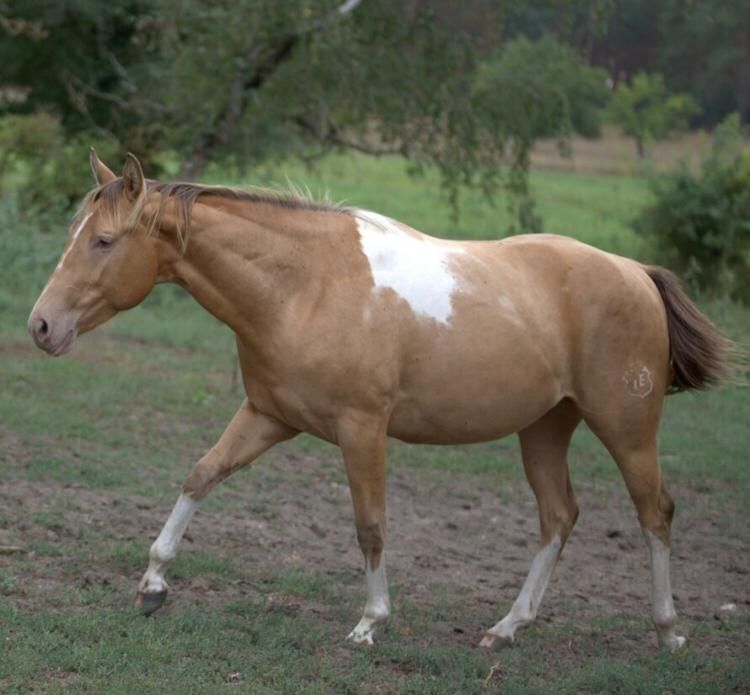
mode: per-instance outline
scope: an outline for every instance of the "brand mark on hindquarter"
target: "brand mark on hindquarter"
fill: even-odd
[[[646,398],[653,390],[654,385],[651,371],[644,365],[640,370],[626,369],[623,375],[622,380],[625,385],[627,392],[631,395],[642,398]]]

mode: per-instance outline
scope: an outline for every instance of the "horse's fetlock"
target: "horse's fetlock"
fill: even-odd
[[[158,540],[151,546],[149,555],[150,560],[161,563],[166,563],[172,561],[176,555],[176,550],[158,542]]]
[[[664,608],[654,610],[653,621],[656,627],[661,630],[669,630],[675,625],[677,618],[676,612],[674,609]]]

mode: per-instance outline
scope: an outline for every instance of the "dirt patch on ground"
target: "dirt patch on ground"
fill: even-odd
[[[388,564],[390,577],[406,600],[428,607],[446,601],[464,606],[469,623],[442,627],[457,642],[473,643],[508,610],[525,577],[538,540],[536,507],[530,492],[519,488],[513,502],[500,503],[497,490],[478,489],[474,478],[458,476],[440,480],[405,470],[392,471],[388,486],[389,518]],[[331,576],[331,592],[347,578],[346,600],[365,592],[355,579],[362,561],[354,538],[349,492],[333,462],[319,464],[306,455],[283,455],[275,463],[268,479],[255,475],[247,485],[225,492],[233,498],[226,512],[201,511],[192,524],[182,547],[188,551],[203,551],[232,562],[236,576],[217,589],[205,575],[173,579],[170,611],[183,602],[224,602],[247,592],[268,569],[281,567]],[[50,591],[101,585],[133,594],[146,562],[145,549],[165,521],[170,508],[154,506],[153,500],[59,483],[13,480],[0,483],[5,518],[12,521],[0,532],[0,545],[21,548],[0,556],[0,571],[23,576],[23,586],[8,597],[20,606],[34,608]],[[577,492],[582,514],[555,573],[539,617],[547,621],[648,614],[649,576],[646,550],[627,495],[584,487]],[[671,485],[679,507],[673,544],[673,584],[680,621],[689,634],[691,622],[710,619],[722,604],[735,602],[742,614],[750,610],[750,546],[746,529],[732,535],[724,531],[721,517],[707,511],[705,495]],[[128,541],[144,542],[143,561],[129,556],[104,563],[106,550]],[[283,608],[288,598],[265,587],[270,608]],[[330,466],[332,474],[301,478],[315,465]],[[74,549],[80,562],[71,565],[65,548]],[[325,609],[312,602],[304,610],[325,613]]]

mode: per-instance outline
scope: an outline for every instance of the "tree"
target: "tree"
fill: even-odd
[[[648,140],[665,138],[672,132],[687,128],[689,119],[697,110],[697,105],[688,94],[668,94],[662,75],[642,73],[635,74],[631,84],[622,83],[618,85],[613,94],[608,109],[610,119],[621,127],[624,133],[635,138],[638,156],[645,157],[645,144]]]
[[[295,156],[311,160],[337,148],[380,154],[397,153],[410,159],[416,172],[430,165],[438,168],[445,188],[455,202],[460,185],[478,183],[489,193],[504,184],[523,193],[527,158],[507,155],[528,150],[530,131],[517,129],[522,119],[508,119],[502,129],[488,128],[486,118],[474,103],[476,66],[499,46],[508,12],[523,4],[521,0],[487,3],[483,0],[468,0],[460,5],[439,0],[287,0],[219,0],[209,3],[180,0],[111,0],[105,8],[90,0],[52,4],[36,0],[0,0],[0,17],[15,27],[36,27],[35,31],[8,32],[0,47],[0,59],[7,58],[3,82],[22,86],[30,94],[23,104],[0,106],[0,112],[30,113],[42,107],[59,116],[66,132],[97,137],[111,136],[123,146],[138,152],[154,172],[163,154],[178,155],[184,177],[197,178],[209,162],[226,162],[245,170],[264,160]],[[562,6],[579,4],[581,0],[567,0]],[[514,175],[505,179],[509,164]]]
[[[701,104],[704,124],[715,125],[734,112],[738,112],[743,124],[750,124],[750,4],[744,0],[666,0],[662,5],[661,25],[664,42],[661,52],[661,68],[668,76],[668,82],[673,89],[688,92]]]
[[[477,72],[472,99],[480,117],[481,126],[486,138],[511,145],[513,172],[525,172],[528,167],[530,153],[535,141],[540,138],[557,138],[565,153],[570,133],[576,132],[587,137],[599,136],[601,112],[609,97],[605,72],[588,66],[574,49],[559,43],[549,35],[537,41],[520,38],[509,42],[493,56],[481,64]],[[520,195],[518,218],[522,228],[535,229],[540,227],[540,221],[536,218],[526,186],[526,176],[520,175],[512,184]]]

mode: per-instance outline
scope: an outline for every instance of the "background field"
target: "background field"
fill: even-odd
[[[677,610],[690,647],[676,656],[656,652],[649,619],[647,559],[633,511],[614,463],[584,427],[577,433],[570,461],[582,514],[548,592],[537,624],[520,635],[517,647],[490,655],[474,648],[483,632],[506,612],[521,585],[537,541],[536,509],[523,477],[515,439],[469,447],[414,447],[391,444],[389,494],[389,567],[395,614],[375,649],[353,648],[342,640],[358,619],[365,594],[346,485],[337,450],[305,436],[279,447],[214,491],[195,520],[170,575],[172,590],[167,606],[151,620],[140,617],[132,604],[150,544],[163,523],[191,465],[216,438],[240,401],[231,333],[175,288],[159,287],[144,305],[82,339],[69,357],[53,361],[35,350],[25,332],[25,317],[59,256],[66,221],[22,225],[8,207],[0,209],[0,451],[0,586],[0,691],[5,692],[350,692],[644,692],[747,692],[750,688],[750,561],[750,468],[747,463],[750,393],[744,388],[668,399],[661,439],[663,469],[677,505],[673,567]],[[410,180],[401,160],[332,157],[312,173],[294,165],[261,171],[253,183],[283,183],[289,178],[354,205],[375,209],[442,237],[487,238],[502,235],[509,217],[501,201],[494,209],[474,193],[463,194],[460,220],[454,222],[433,178]],[[628,222],[649,195],[643,178],[590,172],[536,171],[532,179],[547,231],[563,233],[623,254],[643,256]],[[731,304],[703,302],[705,311],[741,341],[750,337],[750,313]],[[731,601],[739,606],[736,616],[718,619],[718,607]],[[210,179],[227,182],[231,174],[211,171]]]

